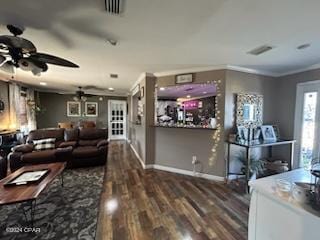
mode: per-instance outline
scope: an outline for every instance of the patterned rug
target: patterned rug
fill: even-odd
[[[90,168],[65,170],[64,175],[64,187],[61,186],[61,182],[58,176],[41,195],[37,201],[34,226],[32,229],[30,226],[30,222],[26,221],[21,204],[0,207],[0,240],[9,240],[23,239],[34,240],[39,239],[43,240],[48,239],[70,240],[77,239],[90,240],[95,238],[96,229],[98,214],[98,210],[104,175],[104,167],[94,167]]]

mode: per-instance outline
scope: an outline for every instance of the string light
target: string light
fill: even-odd
[[[209,159],[209,166],[212,166],[216,164],[217,160],[217,156],[218,148],[220,143],[221,135],[221,121],[220,123],[221,117],[221,112],[219,108],[219,106],[221,95],[220,88],[221,90],[221,80],[215,80],[212,82],[216,85],[216,89],[217,95],[216,93],[215,110],[216,114],[215,116],[217,120],[217,125],[212,137],[213,141],[213,145],[211,150],[212,154],[210,158]]]

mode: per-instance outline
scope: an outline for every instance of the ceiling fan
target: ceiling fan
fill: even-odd
[[[19,36],[23,34],[23,30],[15,26],[11,25],[7,25],[7,29],[14,35],[0,35],[0,70],[2,70],[13,74],[15,68],[19,68],[25,71],[31,71],[35,75],[40,75],[41,72],[45,72],[49,69],[47,64],[52,64],[61,66],[66,67],[79,68],[79,66],[65,59],[44,53],[37,52],[35,45],[30,41]]]
[[[88,96],[89,97],[92,97],[96,95],[88,94],[87,94],[81,89],[83,88],[79,86],[77,91],[76,92],[74,97],[73,98],[74,101],[83,101],[83,102],[87,101]]]

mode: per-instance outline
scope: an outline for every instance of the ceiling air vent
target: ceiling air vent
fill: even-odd
[[[105,0],[105,8],[108,13],[118,15],[122,13],[123,1],[125,0]]]
[[[248,54],[256,55],[256,56],[264,53],[273,49],[274,47],[268,45],[265,45],[258,47],[248,52]]]

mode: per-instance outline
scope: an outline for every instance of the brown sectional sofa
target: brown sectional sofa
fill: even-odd
[[[11,170],[13,171],[25,165],[33,164],[48,163],[60,161],[66,161],[69,167],[83,167],[99,165],[103,165],[106,163],[108,150],[107,131],[106,129],[77,129],[44,129],[31,131],[28,136],[25,144],[14,147],[8,157]],[[36,151],[34,149],[33,140],[46,139],[48,138],[55,138],[55,149]]]

